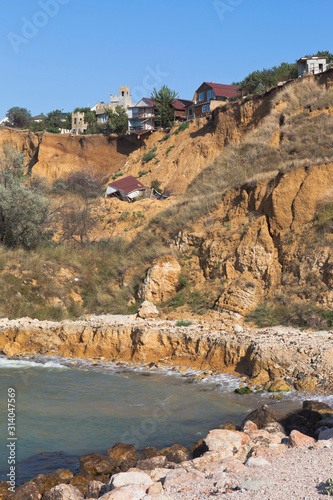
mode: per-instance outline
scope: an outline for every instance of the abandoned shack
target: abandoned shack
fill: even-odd
[[[144,193],[145,189],[145,186],[133,176],[128,176],[114,181],[108,185],[105,195],[106,198],[117,197],[123,201],[131,202],[137,197]]]

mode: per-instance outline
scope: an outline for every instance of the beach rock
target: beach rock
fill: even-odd
[[[81,472],[73,477],[69,482],[70,485],[75,487],[82,493],[86,494],[88,491],[88,486],[91,481],[97,480],[97,477],[87,473],[86,471],[81,471]]]
[[[257,425],[258,429],[262,429],[268,424],[272,422],[279,422],[283,417],[281,413],[277,411],[266,405],[265,405],[251,412],[244,420],[242,424],[242,430],[244,429],[245,423],[249,420]]]
[[[49,473],[51,474],[40,474],[38,475],[32,480],[36,485],[40,493],[42,494],[46,491],[49,490],[55,486],[65,482],[59,477],[59,476],[54,473]]]
[[[156,318],[159,314],[159,313],[155,305],[150,302],[146,301],[144,301],[138,310],[137,315],[139,318],[143,319],[147,319]]]
[[[146,493],[146,489],[140,486],[131,484],[132,485],[125,485],[117,488],[103,495],[99,500],[141,500],[145,497]]]
[[[9,483],[8,485],[7,481],[0,481],[0,498],[1,500],[4,499],[8,491]]]
[[[168,468],[156,468],[151,471],[147,472],[147,473],[153,481],[154,482],[162,481],[162,484],[166,476],[170,471],[170,469]]]
[[[121,473],[113,475],[110,480],[108,484],[108,489],[111,490],[124,486],[129,485],[136,485],[141,486],[145,488],[145,490],[149,488],[153,483],[152,479],[146,473],[142,472],[138,472],[130,471],[132,472]]]
[[[239,450],[242,445],[242,437],[237,433],[232,431],[216,429],[212,429],[204,440],[207,446],[209,451],[225,451],[227,456],[232,456],[234,452]]]
[[[221,429],[233,431],[236,431],[236,425],[233,421],[229,420],[224,423],[218,426],[220,427],[217,428]]]
[[[158,455],[158,451],[156,447],[147,447],[143,449],[142,449],[139,456],[139,460],[145,460],[154,457]]]
[[[147,493],[147,494],[152,495],[158,494],[161,493],[162,489],[162,483],[160,482],[155,482],[153,485],[148,488]]]
[[[143,460],[139,460],[137,463],[136,467],[141,470],[152,470],[156,468],[164,468],[166,465],[167,461],[167,457],[165,456],[158,456]]]
[[[176,469],[168,472],[163,482],[163,488],[172,486],[175,487],[182,487],[187,484],[192,484],[203,479],[205,476],[204,472],[194,470],[188,471],[182,469]]]
[[[93,476],[97,476],[103,474],[111,474],[113,470],[117,467],[118,461],[112,457],[106,456],[96,453],[88,453],[90,454],[83,455],[79,457],[80,465],[80,471],[85,470],[89,474]]]
[[[317,383],[317,379],[309,375],[296,381],[294,384],[295,389],[299,391],[311,391],[315,390]]]
[[[268,383],[265,387],[265,389],[269,392],[290,392],[291,390],[290,386],[283,380],[282,379],[278,379]]]
[[[181,465],[182,467],[187,468],[191,468],[196,469],[200,471],[209,469],[213,466],[214,467],[225,459],[234,455],[229,450],[222,450],[218,451],[209,451],[205,453],[201,456],[190,461],[184,462]]]
[[[208,451],[208,447],[204,441],[205,440],[201,439],[195,445],[194,444],[190,450],[190,454],[191,453],[193,458],[197,458],[201,456],[206,452]]]
[[[36,484],[33,482],[29,482],[20,486],[15,489],[15,492],[8,492],[5,497],[6,500],[39,500],[43,497],[42,496],[39,491]]]
[[[161,303],[171,298],[177,291],[180,287],[179,280],[179,276],[181,271],[181,267],[177,259],[173,255],[168,255],[157,259],[149,270],[143,284],[139,290],[138,295],[139,299],[156,303]]]
[[[107,488],[105,484],[99,481],[90,481],[88,485],[88,491],[87,493],[88,497],[93,498],[99,498],[103,494],[107,492]]]
[[[323,427],[328,428],[332,428],[333,426],[333,417],[329,418],[325,418],[317,423],[315,426],[315,429],[318,430],[322,428]]]
[[[55,474],[64,482],[69,481],[74,475],[70,470],[66,469],[59,469],[55,471]]]
[[[296,430],[293,430],[290,435],[288,441],[288,445],[293,448],[305,446],[313,444],[316,442],[315,439],[309,436],[303,434]]]
[[[328,404],[318,401],[307,400],[303,402],[303,409],[307,409],[310,410],[315,411],[321,414],[333,414],[333,408],[331,408]]]
[[[112,458],[118,461],[118,462],[122,462],[128,460],[136,460],[137,458],[137,451],[133,445],[132,444],[120,443],[116,443],[115,445],[107,450],[107,455]]]
[[[251,384],[252,384],[255,386],[262,386],[270,381],[270,376],[267,370],[263,369],[261,369],[251,380]]]
[[[251,457],[246,461],[245,465],[251,468],[262,467],[271,466],[271,464],[269,461],[262,457],[258,456],[259,457]]]
[[[250,436],[247,434],[243,432],[239,431],[233,431],[235,432],[241,436],[241,442],[242,446],[247,444],[251,442]]]
[[[226,472],[226,473],[237,474],[247,473],[248,471],[247,467],[243,464],[243,462],[233,457],[224,460],[222,466],[222,470]]]
[[[282,436],[282,437],[286,435],[286,433],[283,427],[280,423],[276,422],[272,422],[268,424],[262,429],[269,433],[274,434],[278,434]]]
[[[251,432],[256,431],[258,430],[258,426],[253,422],[251,420],[247,420],[242,426],[242,431],[247,434]]]
[[[333,439],[333,428],[329,428],[327,429],[321,430],[318,435],[318,440],[326,440]]]
[[[117,467],[113,470],[113,474],[122,472],[126,472],[130,469],[136,466],[137,462],[137,460],[125,460],[121,462],[120,462]]]
[[[304,434],[314,437],[316,433],[315,429],[317,424],[322,420],[322,415],[316,411],[306,409],[302,409],[288,414],[281,420],[281,424],[282,424],[287,434],[290,434],[291,431],[296,430]]]
[[[76,488],[70,485],[61,484],[56,486],[44,494],[43,500],[80,500],[84,499],[84,495]]]
[[[188,453],[188,449],[183,446],[179,444],[176,444],[169,447],[165,448],[161,449],[158,454],[162,456],[167,456],[172,453],[179,451],[181,451],[185,453]]]

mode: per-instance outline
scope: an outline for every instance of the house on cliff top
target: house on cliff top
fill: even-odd
[[[228,102],[232,98],[236,98],[239,96],[238,87],[234,85],[228,85],[211,82],[204,82],[196,91],[194,95],[193,103],[187,106],[187,120],[192,120],[198,118],[208,117],[215,108],[219,106],[224,102]]]
[[[310,57],[303,57],[297,61],[298,69],[298,78],[306,75],[317,74],[324,72],[327,68],[327,59],[323,57],[314,56]]]

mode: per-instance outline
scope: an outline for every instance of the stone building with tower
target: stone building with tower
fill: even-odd
[[[90,109],[96,112],[97,123],[102,124],[107,121],[107,116],[106,112],[109,108],[115,111],[117,106],[121,106],[123,108],[127,111],[131,107],[133,106],[132,99],[129,86],[125,85],[126,86],[119,86],[119,95],[115,94],[110,94],[110,103],[99,102]]]

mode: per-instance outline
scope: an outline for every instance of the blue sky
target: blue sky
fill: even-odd
[[[306,54],[324,50],[333,52],[332,35],[333,0],[264,0],[49,0],[10,0],[2,3],[0,26],[2,74],[0,80],[0,119],[13,106],[27,107],[34,115],[56,109],[71,111],[78,106],[91,106],[100,100],[108,102],[110,93],[118,93],[119,84],[129,84],[135,100],[150,95],[153,86],[159,87],[164,84],[177,91],[182,98],[192,99],[195,90],[204,81],[227,83],[240,80],[253,70],[270,67],[284,61],[291,62]]]

